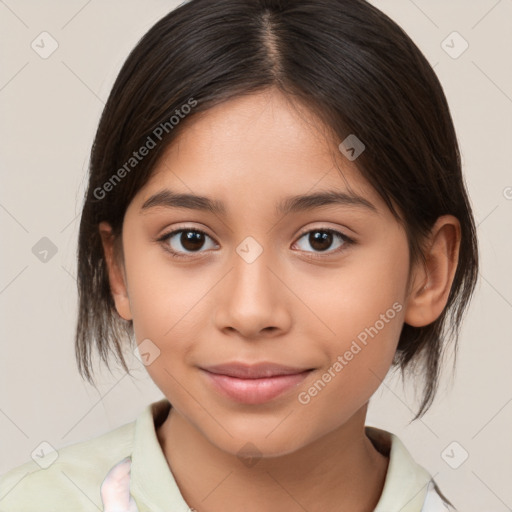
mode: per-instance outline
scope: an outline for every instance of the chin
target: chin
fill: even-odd
[[[223,431],[223,435],[219,436],[217,431],[213,437],[205,433],[212,443],[221,450],[229,454],[240,458],[243,463],[245,459],[254,460],[262,458],[270,458],[283,456],[300,450],[304,445],[308,444],[308,440],[301,436],[299,437],[296,432],[290,432],[283,428],[279,433],[279,426],[275,429],[279,422],[275,422],[271,429],[266,428],[256,429],[253,423],[252,428],[237,430],[226,427],[233,437],[231,437]]]

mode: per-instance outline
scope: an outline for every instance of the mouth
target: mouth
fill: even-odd
[[[200,368],[210,385],[224,396],[241,403],[250,404],[259,404],[267,402],[298,386],[315,369],[293,367],[266,362],[251,365],[240,363],[232,363]]]

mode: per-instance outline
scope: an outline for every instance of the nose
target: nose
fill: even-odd
[[[254,261],[248,260],[235,252],[230,262],[233,266],[223,281],[222,286],[218,288],[217,307],[215,317],[215,322],[218,329],[227,332],[236,332],[242,337],[249,339],[265,338],[277,336],[287,331],[290,327],[292,319],[289,305],[292,294],[284,283],[276,264],[271,259],[270,251],[264,250]]]

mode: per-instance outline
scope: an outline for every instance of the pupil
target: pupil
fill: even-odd
[[[332,242],[332,233],[326,232],[322,232],[318,231],[310,234],[310,243],[313,248],[317,250],[321,251],[325,250],[329,248]]]
[[[187,231],[182,233],[180,241],[184,248],[192,251],[198,249],[200,249],[203,244],[203,233],[191,231]]]

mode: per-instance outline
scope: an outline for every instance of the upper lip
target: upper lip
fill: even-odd
[[[205,367],[202,368],[205,370],[212,373],[225,375],[238,378],[246,378],[244,379],[270,377],[282,375],[298,374],[313,369],[311,368],[300,368],[287,366],[269,362],[265,362],[254,364],[249,364],[238,362],[232,362],[224,364]]]

